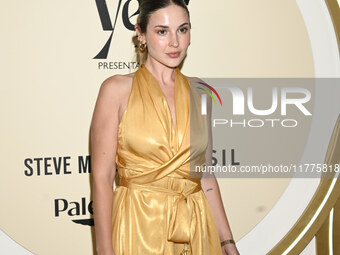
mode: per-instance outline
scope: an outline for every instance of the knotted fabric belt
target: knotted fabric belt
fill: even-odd
[[[190,195],[199,191],[202,190],[200,183],[184,193],[178,192],[174,190],[168,189],[161,187],[146,185],[142,185],[129,182],[124,178],[121,178],[120,182],[120,186],[124,186],[128,188],[136,189],[144,191],[155,192],[161,192],[169,195],[178,196],[178,198],[174,200],[173,205],[171,199],[167,201],[171,201],[168,205],[168,209],[170,214],[167,222],[168,230],[168,235],[167,237],[168,241],[183,243],[189,243],[190,239],[190,233],[192,217],[193,208],[195,205]]]

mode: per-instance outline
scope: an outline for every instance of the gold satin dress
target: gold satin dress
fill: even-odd
[[[205,115],[201,115],[201,99],[199,94],[177,67],[175,73],[175,93],[176,131],[174,127],[170,110],[165,96],[158,82],[142,63],[133,78],[132,87],[125,112],[119,125],[116,161],[120,182],[114,191],[113,196],[112,229],[112,243],[116,255],[137,255],[141,254],[170,255],[215,255],[222,254],[217,228],[210,208],[200,183],[200,173],[194,177],[190,167],[205,165],[205,153],[208,142],[207,125]]]

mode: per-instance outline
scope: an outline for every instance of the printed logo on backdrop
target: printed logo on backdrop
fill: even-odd
[[[70,156],[48,157],[42,157],[28,158],[24,159],[24,176],[32,178],[57,178],[63,176],[91,174],[91,159],[89,155],[87,156],[79,156],[74,159]],[[54,205],[54,218],[68,217],[73,222],[77,224],[92,226],[94,225],[94,221],[92,217],[93,213],[92,202],[85,197],[82,197],[78,199],[72,199],[63,197],[59,197],[50,202]]]
[[[126,30],[131,32],[135,31],[134,24],[139,13],[139,7],[142,0],[117,0],[113,1],[101,0],[96,0],[96,5],[103,31],[107,31],[111,32],[101,48],[98,52],[92,59],[107,60],[110,51],[111,56],[115,57],[115,51],[117,48],[112,45],[112,41],[114,37],[118,37],[117,32],[117,26],[123,26]],[[124,59],[113,61],[98,61],[98,69],[136,69],[138,66],[137,62]],[[131,40],[132,33],[127,33],[127,36],[120,39],[128,44]],[[189,0],[187,0],[185,2],[188,6]]]
[[[89,215],[93,216],[93,206],[92,208],[93,201],[88,201],[86,197],[83,197],[78,200],[76,200],[76,201],[64,198],[60,198],[54,199],[54,216],[57,218],[62,216],[65,217],[70,217],[70,218],[74,223],[83,225],[94,226],[94,221],[92,217]]]

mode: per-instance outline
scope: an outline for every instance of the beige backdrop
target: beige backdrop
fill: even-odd
[[[114,62],[134,62],[132,39],[133,33],[123,26],[120,10],[107,60],[93,59],[109,38],[111,32],[103,31],[95,1],[23,1],[14,0],[6,2],[0,10],[1,56],[1,89],[0,98],[1,130],[0,195],[3,207],[0,211],[0,228],[19,243],[35,254],[92,254],[91,227],[71,221],[91,219],[91,214],[87,207],[90,202],[89,173],[78,173],[78,156],[86,157],[88,153],[88,140],[91,117],[100,84],[107,77],[117,73],[129,73],[129,69],[98,69],[99,64]],[[208,5],[202,0],[192,0],[189,5],[192,25],[192,42],[182,70],[184,74],[203,78],[252,77],[314,77],[312,53],[305,26],[295,1],[291,0],[274,1],[270,0],[251,1],[217,0]],[[236,241],[250,231],[270,210],[287,186],[289,179],[248,179],[218,179],[228,216]],[[113,24],[118,1],[107,1]],[[300,153],[306,138],[296,139]],[[130,7],[131,15],[138,7],[138,2],[132,1]],[[66,210],[55,216],[56,202],[60,209]],[[31,169],[26,165],[32,168],[32,177],[24,174]],[[254,197],[262,197],[260,202],[254,201]],[[37,162],[41,163],[39,176]],[[56,173],[61,162],[60,174]],[[247,195],[251,190],[252,196]]]

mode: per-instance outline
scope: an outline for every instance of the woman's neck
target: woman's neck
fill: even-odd
[[[145,66],[149,71],[162,85],[167,86],[171,86],[174,84],[176,67],[169,67],[162,64],[156,61],[151,61],[149,57],[144,64]]]

